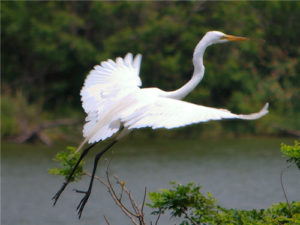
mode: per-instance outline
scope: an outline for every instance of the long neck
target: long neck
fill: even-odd
[[[202,39],[197,45],[194,51],[193,58],[194,71],[192,77],[185,85],[178,89],[174,91],[168,92],[167,93],[165,97],[176,99],[182,99],[190,93],[199,83],[202,79],[203,78],[205,69],[203,63],[203,55],[208,45],[204,39]]]

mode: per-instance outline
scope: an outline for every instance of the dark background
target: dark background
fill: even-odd
[[[128,52],[143,54],[143,60],[140,74],[145,87],[156,86],[165,90],[177,89],[190,79],[193,69],[191,60],[194,47],[208,30],[218,30],[228,34],[244,36],[251,38],[249,42],[217,45],[208,48],[204,61],[206,72],[203,82],[185,100],[209,106],[226,108],[236,113],[249,113],[258,111],[265,102],[270,102],[270,113],[265,117],[256,121],[237,121],[213,122],[206,126],[200,125],[173,131],[172,135],[232,136],[241,135],[281,135],[283,130],[286,133],[297,133],[300,126],[299,116],[300,100],[299,88],[300,84],[299,44],[300,30],[300,3],[280,1],[254,2],[128,2],[18,2],[1,2],[1,62],[2,82],[1,87],[2,137],[8,138],[17,136],[47,121],[55,121],[62,118],[83,120],[84,116],[81,106],[79,93],[87,74],[95,64],[107,59],[123,56]],[[58,131],[54,132],[47,131],[51,139],[58,135]],[[80,132],[81,124],[76,131]],[[153,135],[150,131],[146,135]]]

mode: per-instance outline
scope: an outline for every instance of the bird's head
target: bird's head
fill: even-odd
[[[230,41],[244,41],[248,40],[247,38],[238,36],[231,35],[225,34],[219,31],[208,31],[203,38],[207,43],[209,45],[215,44],[218,43],[224,43]]]

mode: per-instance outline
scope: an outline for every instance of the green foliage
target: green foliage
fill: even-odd
[[[225,225],[229,224],[234,225],[268,225],[289,224],[291,225],[300,224],[300,201],[289,203],[281,203],[273,204],[270,208],[257,210],[256,209],[248,210],[226,209],[217,204],[216,200],[212,197],[209,192],[206,196],[200,192],[201,187],[190,183],[186,185],[176,184],[175,182],[171,182],[172,186],[170,189],[161,189],[160,192],[153,192],[149,193],[149,197],[152,202],[147,205],[156,210],[154,210],[151,214],[164,214],[168,211],[170,211],[171,216],[176,217],[183,218],[181,225],[193,224],[214,225]],[[300,170],[300,149],[299,142],[295,141],[294,146],[283,144],[281,144],[281,150],[286,157],[288,157],[288,162],[295,162]]]
[[[26,132],[30,129],[35,127],[35,126],[43,121],[47,116],[46,112],[42,112],[42,100],[37,101],[33,103],[29,102],[27,97],[24,93],[19,91],[15,95],[11,95],[8,91],[6,94],[1,95],[1,135],[5,137],[17,136],[21,132]]]
[[[287,145],[283,143],[281,145],[281,150],[284,155],[284,156],[288,157],[288,162],[294,162],[300,170],[300,146],[298,141],[295,141],[294,146],[290,145]]]
[[[57,153],[54,160],[60,162],[62,168],[56,168],[50,169],[47,171],[51,174],[56,175],[61,175],[65,177],[67,179],[79,158],[81,153],[80,152],[76,153],[76,148],[74,147],[67,147],[67,151],[65,151]],[[71,180],[72,181],[80,180],[82,175],[83,175],[83,168],[84,160],[82,160],[77,168],[74,173]]]
[[[13,116],[16,109],[14,104],[11,104],[11,99],[7,96],[3,96],[2,94],[1,99],[1,136],[5,136],[4,137],[8,136],[12,136],[18,133],[18,129],[16,121],[14,116]]]
[[[2,1],[1,6],[1,16],[2,34],[1,38],[2,54],[1,60],[2,68],[2,83],[14,91],[21,89],[25,92],[30,103],[39,101],[41,95],[45,98],[45,109],[60,110],[70,105],[77,110],[81,110],[79,93],[86,75],[91,68],[100,61],[125,55],[129,51],[135,54],[139,52],[143,54],[143,61],[141,75],[144,87],[157,86],[165,90],[171,90],[179,87],[190,78],[193,68],[191,60],[194,47],[207,30],[220,30],[227,33],[250,37],[252,40],[246,43],[235,43],[210,47],[205,55],[206,75],[201,84],[201,88],[197,88],[187,97],[188,101],[211,106],[228,108],[236,112],[246,113],[258,110],[266,101],[270,101],[270,114],[261,120],[249,123],[227,122],[225,128],[230,133],[274,133],[276,126],[298,130],[300,126],[299,118],[300,104],[299,93],[300,79],[298,75],[300,70],[300,48],[298,42],[300,31],[298,19],[300,16],[300,3],[295,1],[277,1],[258,2],[246,1],[236,2],[202,1],[180,2],[145,2],[51,1],[43,2],[21,1]]]
[[[146,204],[153,209],[152,214],[166,214],[168,211],[174,217],[182,218],[180,225],[196,224],[207,225],[276,225],[280,224],[291,225],[300,224],[300,201],[288,203],[280,203],[274,204],[267,209],[240,210],[234,209],[227,209],[217,204],[217,202],[210,193],[204,194],[200,192],[202,186],[198,186],[193,183],[188,183],[187,185],[177,184],[174,182],[169,182],[172,185],[170,189],[162,189],[158,192],[149,192],[149,198],[152,202]],[[60,162],[62,166],[62,169],[54,168],[49,170],[49,174],[62,175],[66,178],[68,177],[80,156],[80,153],[75,153],[76,148],[72,147],[67,147],[67,151],[61,152],[56,155],[55,160]],[[293,161],[299,166],[299,144],[296,140],[294,146],[282,144],[281,149],[285,156],[289,157],[288,161]],[[83,166],[84,162],[82,161],[75,172],[71,181],[79,180],[83,174]]]
[[[163,213],[167,210],[172,210],[171,215],[175,217],[181,217],[183,214],[185,218],[189,217],[193,218],[196,215],[201,215],[203,219],[212,215],[216,213],[214,207],[215,203],[215,199],[211,197],[210,193],[207,194],[207,197],[200,193],[201,186],[196,186],[192,183],[187,184],[186,186],[182,185],[178,185],[177,186],[175,182],[171,182],[173,188],[169,189],[161,189],[161,193],[155,192],[149,193],[149,197],[153,204],[148,205],[153,208],[157,208],[158,210],[153,212],[153,214]]]
[[[172,182],[172,187],[169,189],[161,189],[160,192],[153,192],[149,193],[149,197],[152,203],[147,205],[156,210],[151,213],[154,214],[165,214],[168,209],[173,217],[183,218],[181,225],[193,224],[214,225],[269,225],[288,224],[292,225],[300,223],[300,202],[292,202],[288,207],[287,203],[280,203],[272,205],[270,208],[258,210],[246,210],[226,209],[216,204],[216,200],[208,193],[206,196],[200,192],[201,187],[190,183],[186,185],[177,184]]]

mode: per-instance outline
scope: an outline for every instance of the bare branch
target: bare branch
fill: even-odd
[[[137,217],[137,215],[136,215],[131,212],[123,205],[121,201],[119,201],[109,181],[108,183],[107,183],[100,178],[101,177],[95,176],[94,176],[96,180],[100,181],[100,182],[106,186],[111,196],[115,202],[117,204],[127,217],[131,218],[129,219],[136,225],[140,225],[135,221],[134,217]],[[85,174],[89,176],[91,176],[91,174],[85,171],[84,172]]]
[[[108,184],[103,180],[99,177],[95,175],[94,178],[101,182],[103,184],[107,187],[108,187]],[[88,176],[91,177],[92,176],[91,173],[87,172],[89,171],[84,170],[83,173]]]
[[[99,181],[104,185],[105,185],[108,190],[109,193],[114,201],[119,207],[126,216],[131,220],[134,225],[146,225],[146,223],[144,217],[144,207],[146,199],[147,188],[145,188],[143,200],[142,204],[139,206],[133,197],[131,193],[127,188],[124,181],[121,181],[117,176],[113,175],[114,178],[121,189],[119,193],[116,192],[111,182],[111,180],[109,174],[109,161],[106,170],[106,180],[104,180],[97,176],[94,176],[95,179]],[[128,209],[123,203],[122,200],[126,197],[130,200],[131,206],[133,210]],[[91,176],[91,174],[86,171],[84,171],[85,176],[86,175]],[[111,225],[110,224],[106,217],[104,216],[107,225]],[[156,224],[157,225],[157,221]]]
[[[284,186],[283,181],[283,176],[284,170],[281,170],[280,175],[280,181],[284,196],[286,200],[287,204],[288,207],[292,217],[293,217],[293,216],[289,200],[288,199]]]
[[[112,186],[109,176],[109,169],[107,166],[106,175],[106,176],[108,184],[109,191],[111,192],[111,195],[115,197],[115,198],[118,202],[121,207],[121,209],[123,209],[129,214],[132,216],[137,217],[137,215],[130,211],[124,206],[122,202],[118,200],[117,195],[115,192],[115,191]]]
[[[117,182],[122,188],[126,193],[129,198],[129,199],[131,203],[131,205],[134,210],[136,214],[136,215],[141,214],[141,213],[136,202],[132,196],[130,191],[124,186],[126,185],[123,185],[122,181],[115,175],[113,175],[113,176]]]
[[[159,210],[159,213],[155,223],[155,225],[157,225],[159,220],[162,213],[161,207]]]
[[[119,199],[120,202],[122,199],[124,190],[123,187],[122,187]]]
[[[106,220],[107,225],[111,225],[110,224],[107,218],[105,217],[107,216],[104,216],[105,222]]]
[[[22,143],[30,141],[36,139],[38,139],[47,145],[51,145],[52,143],[51,139],[50,139],[44,131],[45,129],[54,128],[60,126],[67,125],[69,126],[78,124],[82,121],[80,120],[60,119],[55,121],[51,121],[45,122],[41,124],[36,125],[36,124],[30,126],[30,125],[27,118],[23,118],[19,120],[22,121],[19,123],[21,128],[21,133],[12,139],[18,143]]]
[[[147,191],[147,187],[145,187],[143,200],[141,208],[141,212],[144,217],[144,208],[146,197]]]

